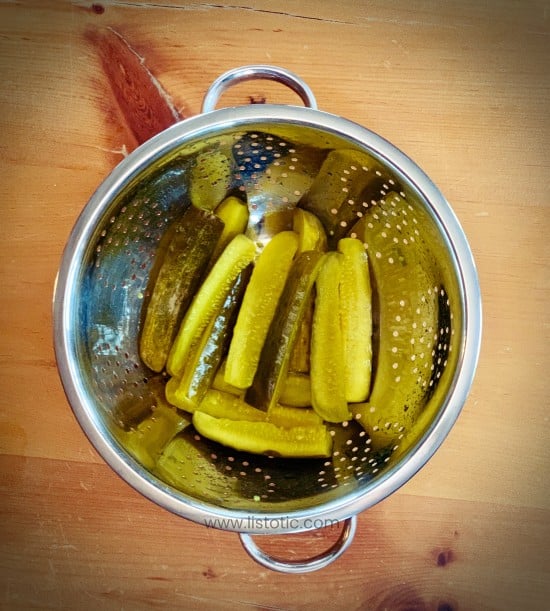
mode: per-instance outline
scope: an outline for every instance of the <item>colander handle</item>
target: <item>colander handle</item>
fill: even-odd
[[[296,93],[302,100],[305,106],[313,109],[317,109],[317,103],[314,95],[308,85],[292,72],[279,67],[268,65],[247,65],[228,71],[220,76],[211,84],[204,97],[202,107],[202,114],[214,110],[221,96],[226,89],[232,85],[245,81],[263,79],[272,80],[284,84]]]
[[[344,524],[338,540],[326,551],[309,559],[294,561],[290,561],[284,560],[271,556],[259,548],[251,535],[246,533],[239,533],[242,545],[249,555],[257,562],[263,566],[272,570],[285,573],[295,573],[293,574],[312,572],[325,567],[334,561],[344,553],[351,543],[355,534],[357,523],[357,517],[353,516],[344,520]]]

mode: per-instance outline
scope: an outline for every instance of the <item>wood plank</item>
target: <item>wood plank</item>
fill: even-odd
[[[444,500],[404,494],[394,496],[360,515],[357,537],[343,557],[322,572],[298,576],[281,575],[258,567],[244,552],[235,533],[210,529],[177,517],[141,497],[104,466],[19,457],[2,457],[2,470],[10,477],[3,480],[1,567],[5,588],[3,601],[10,608],[40,608],[45,601],[52,608],[177,608],[265,608],[314,610],[330,598],[336,609],[442,609],[444,604],[454,609],[544,608],[548,585],[539,547],[539,536],[550,536],[546,512],[526,507],[502,511],[498,504]],[[268,552],[286,558],[300,558],[322,550],[338,531],[328,527],[328,531],[265,538],[261,543]]]

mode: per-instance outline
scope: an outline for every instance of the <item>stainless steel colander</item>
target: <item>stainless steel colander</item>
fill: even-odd
[[[477,274],[466,238],[447,201],[427,176],[404,154],[376,134],[343,118],[317,110],[313,93],[295,74],[270,66],[245,66],[222,75],[208,90],[201,115],[182,121],[143,144],[115,168],[90,199],[72,231],[62,259],[54,299],[55,348],[61,379],[73,410],[86,435],[108,464],[138,491],[165,508],[199,523],[239,532],[246,549],[260,564],[289,573],[314,570],[331,562],[347,548],[354,534],[356,515],[394,492],[421,468],[441,444],[461,411],[473,378],[480,346],[481,308]],[[247,234],[262,244],[288,225],[289,211],[314,199],[336,198],[343,207],[329,231],[329,239],[350,234],[361,220],[380,302],[402,254],[416,261],[417,273],[400,287],[392,285],[394,317],[382,322],[395,340],[396,356],[405,344],[416,342],[405,365],[396,358],[394,373],[383,396],[399,397],[405,386],[414,387],[414,397],[403,398],[402,418],[387,420],[383,405],[370,405],[369,426],[363,426],[360,414],[342,425],[333,425],[334,449],[330,459],[284,459],[240,453],[203,438],[182,418],[177,434],[161,458],[173,462],[170,478],[158,465],[158,456],[143,461],[124,443],[125,435],[133,430],[147,436],[147,428],[139,428],[164,402],[165,376],[148,370],[139,358],[138,347],[142,306],[148,295],[150,277],[167,231],[191,200],[200,205],[216,204],[229,193],[236,193],[248,203],[250,218]],[[250,535],[301,531],[342,520],[342,534],[335,546],[320,556],[294,563],[272,558],[261,551]],[[286,84],[302,98],[306,106],[260,105],[214,110],[222,92],[233,83],[254,78],[270,78]],[[384,258],[369,242],[369,229],[396,247],[396,255]],[[395,443],[384,446],[372,442],[378,431],[391,429]],[[326,161],[343,152],[343,160],[332,166]],[[405,326],[398,308],[408,311],[409,326]],[[380,335],[375,316],[375,354]]]

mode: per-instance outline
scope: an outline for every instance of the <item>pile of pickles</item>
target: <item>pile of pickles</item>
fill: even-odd
[[[422,267],[397,239],[388,239],[388,216],[392,214],[401,233],[408,221],[397,224],[401,214],[407,215],[402,197],[393,191],[383,196],[370,218],[364,208],[356,210],[336,182],[332,190],[330,182],[334,166],[350,162],[341,151],[331,153],[302,203],[294,208],[288,226],[274,234],[265,245],[257,242],[248,235],[249,211],[246,202],[229,195],[212,211],[190,204],[171,231],[153,275],[149,299],[145,302],[139,347],[142,360],[151,370],[168,375],[165,391],[167,403],[176,408],[174,419],[186,415],[201,436],[236,450],[282,457],[329,457],[333,451],[329,426],[357,418],[377,445],[393,444],[420,402],[413,352],[415,339],[408,336],[425,332],[412,322],[419,312],[436,327],[436,306],[413,288],[425,284]],[[384,301],[379,303],[381,323],[376,358],[376,377],[373,381],[373,324],[371,276],[374,272],[378,285],[385,282]],[[381,273],[376,267],[389,260],[393,271]],[[398,320],[403,332],[390,331],[389,320]],[[396,392],[394,387],[408,369],[412,371]],[[379,173],[372,172],[369,178],[378,190]],[[367,234],[373,258],[367,257]]]
[[[263,248],[247,236],[248,206],[237,197],[229,196],[213,212],[190,205],[176,225],[156,275],[140,336],[140,355],[145,364],[155,372],[167,371],[166,398],[168,403],[191,414],[193,425],[201,435],[237,450],[289,457],[325,457],[331,455],[332,439],[325,423],[343,422],[352,418],[347,404],[365,401],[370,387],[372,351],[371,289],[367,256],[362,241],[351,237],[340,238],[334,251],[327,251],[327,235],[316,215],[299,207],[293,210],[292,228],[275,234]]]

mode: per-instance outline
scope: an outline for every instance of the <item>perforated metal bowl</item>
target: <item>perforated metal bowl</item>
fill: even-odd
[[[92,196],[73,229],[63,255],[54,298],[55,346],[60,375],[71,407],[88,438],[109,465],[137,490],[166,509],[196,522],[239,532],[247,551],[260,563],[280,571],[297,572],[319,569],[342,553],[353,537],[356,515],[394,492],[424,465],[448,434],[460,412],[472,382],[479,351],[481,331],[481,309],[478,279],[469,246],[451,207],[433,183],[407,156],[381,137],[348,120],[317,110],[313,93],[295,74],[270,66],[246,66],[220,76],[207,91],[202,115],[180,122],[142,145],[117,166]],[[163,235],[192,197],[201,201],[220,201],[225,194],[237,191],[248,203],[250,214],[248,233],[261,243],[286,225],[285,213],[320,188],[317,178],[330,151],[352,151],[354,160],[329,180],[337,184],[354,214],[336,227],[336,233],[349,234],[359,217],[369,227],[369,215],[388,215],[382,234],[420,261],[423,281],[415,292],[416,298],[433,303],[433,322],[422,320],[420,307],[413,324],[426,326],[425,342],[419,343],[405,372],[397,371],[391,386],[398,394],[403,375],[417,377],[417,408],[413,418],[403,415],[403,422],[384,422],[384,405],[376,406],[382,418],[376,426],[396,428],[397,443],[388,448],[374,449],[369,429],[356,419],[333,428],[334,450],[331,459],[285,460],[236,452],[200,437],[190,424],[177,435],[182,446],[174,476],[166,479],[153,464],[141,464],[121,440],[163,402],[165,376],[148,371],[137,354],[141,312],[151,272]],[[335,546],[317,558],[289,563],[265,555],[249,535],[296,532],[343,520],[342,536]],[[285,83],[299,94],[307,106],[260,105],[213,110],[221,94],[230,84],[254,78],[269,78]],[[397,315],[393,333],[405,342],[412,329],[403,329]],[[227,171],[222,175],[210,171],[212,158],[223,159]],[[414,303],[405,287],[400,303],[404,309]],[[395,260],[378,262],[378,274],[387,272]],[[379,204],[399,193],[392,210]],[[361,178],[368,172],[377,177],[373,182]],[[369,251],[372,260],[381,254]]]

